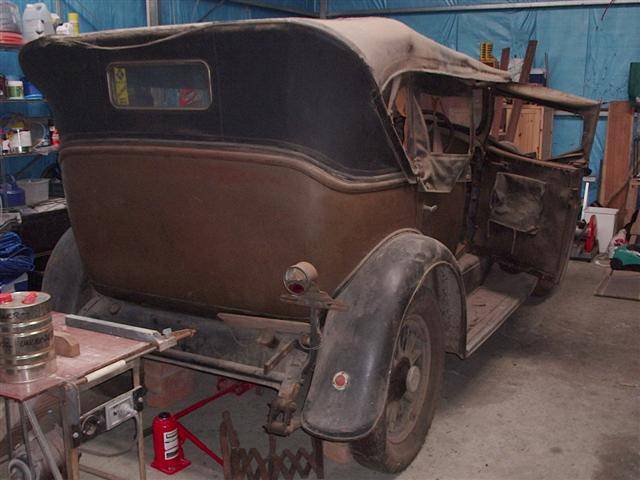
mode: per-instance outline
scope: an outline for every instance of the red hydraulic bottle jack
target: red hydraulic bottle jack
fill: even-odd
[[[171,475],[176,473],[189,466],[192,463],[184,457],[182,446],[184,441],[179,433],[179,423],[177,419],[168,412],[163,412],[154,418],[153,425],[154,460],[151,464],[152,467],[166,474]]]
[[[253,388],[253,384],[220,378],[217,383],[218,392],[214,395],[204,399],[192,405],[173,415],[167,412],[161,413],[153,419],[153,429],[154,459],[150,466],[168,475],[174,474],[189,466],[191,462],[184,457],[182,446],[186,440],[190,440],[201,450],[220,465],[223,466],[223,460],[203,443],[199,438],[178,421],[179,419],[217,399],[228,394],[233,393],[238,396]]]

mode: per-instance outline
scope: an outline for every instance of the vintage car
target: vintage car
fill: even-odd
[[[22,48],[19,59],[27,76],[47,95],[62,136],[60,162],[72,226],[58,244],[47,267],[44,284],[57,310],[154,329],[194,327],[197,335],[157,359],[263,385],[278,390],[267,417],[266,430],[284,435],[302,427],[309,435],[336,442],[348,442],[357,461],[370,468],[393,473],[407,467],[421,448],[434,415],[442,383],[445,351],[465,358],[475,351],[533,291],[548,293],[560,282],[567,264],[579,203],[581,179],[585,172],[600,104],[542,87],[511,83],[509,75],[436,43],[399,22],[380,18],[332,20],[286,19],[167,26],[38,39]],[[545,159],[489,136],[497,97],[521,100],[573,113],[584,120],[582,134],[573,151]]]

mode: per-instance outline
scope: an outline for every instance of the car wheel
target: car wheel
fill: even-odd
[[[440,394],[444,367],[444,339],[438,307],[434,299],[430,296],[425,300],[415,300],[405,314],[396,343],[385,410],[372,432],[366,438],[351,443],[351,450],[354,457],[361,465],[374,470],[390,473],[402,471],[411,463],[421,449],[432,421]]]
[[[618,258],[612,258],[610,261],[610,266],[612,270],[623,270],[624,268],[623,262]]]

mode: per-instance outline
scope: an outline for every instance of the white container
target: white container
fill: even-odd
[[[25,193],[25,203],[31,206],[48,200],[49,196],[49,185],[50,179],[46,178],[37,179],[19,180],[16,182],[20,188],[24,189]]]
[[[10,139],[9,138],[10,151],[16,153],[28,153],[32,146],[31,132],[28,130],[15,129],[12,132]]]
[[[7,99],[24,99],[24,86],[22,80],[11,80],[7,79]]]
[[[55,33],[50,12],[44,3],[36,3],[34,4],[27,4],[22,17],[23,32],[23,36],[26,42],[34,40],[42,36],[48,35],[52,35]]]
[[[590,206],[583,210],[582,218],[588,222],[592,215],[596,215],[597,227],[597,238],[599,246],[599,253],[603,253],[607,252],[608,245],[613,237],[616,224],[618,209],[595,207]]]

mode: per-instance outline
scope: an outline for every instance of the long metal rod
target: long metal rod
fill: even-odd
[[[21,405],[25,410],[33,431],[40,446],[42,452],[49,466],[51,472],[55,480],[64,480],[61,474],[48,442],[41,428],[36,416],[29,405],[23,402]]]
[[[182,351],[174,349],[163,352],[163,356],[189,362],[193,362],[208,366],[240,375],[242,375],[255,379],[248,381],[256,383],[255,380],[259,379],[263,379],[270,382],[282,382],[284,379],[284,374],[280,372],[271,372],[264,375],[262,367],[258,367],[235,362]]]
[[[159,25],[159,15],[158,0],[146,0],[145,3],[146,16],[147,26],[155,26]]]
[[[250,6],[269,10],[295,14],[303,16],[312,17],[318,17],[319,15],[313,11],[309,11],[302,9],[290,7],[280,6],[257,0],[231,0],[232,4],[233,3]]]
[[[24,403],[20,403],[19,406],[20,417],[22,432],[22,439],[26,454],[28,467],[30,472],[33,477],[34,474],[34,468],[33,459],[30,447],[30,444],[28,436],[28,428],[26,415],[24,405]]]
[[[329,11],[329,0],[319,0],[319,15],[318,13],[319,18],[327,18]]]
[[[146,467],[144,445],[144,426],[143,422],[142,411],[138,411],[135,417],[136,425],[137,431],[136,429],[137,452],[138,457],[139,479],[142,480],[146,480]],[[142,365],[139,358],[135,360],[132,371],[134,388],[140,387],[142,382],[141,373],[142,375]]]
[[[395,14],[441,13],[452,12],[478,11],[525,9],[557,8],[595,6],[607,6],[611,4],[612,7],[622,5],[640,5],[640,0],[617,0],[613,3],[609,0],[552,0],[554,1],[536,2],[499,3],[466,5],[457,5],[434,7],[416,7],[375,9],[367,10],[353,10],[337,12],[329,12],[327,18],[349,16],[375,16]]]
[[[13,442],[12,433],[11,416],[10,401],[8,398],[4,398],[5,412],[6,433],[6,437],[8,449],[8,457],[9,461],[13,459]]]
[[[206,362],[196,361],[192,358],[188,358],[180,359],[167,356],[165,352],[162,356],[153,354],[145,356],[147,359],[171,364],[189,369],[226,377],[258,384],[267,387],[272,388],[277,390],[282,382],[282,378],[274,379],[267,379],[262,377],[240,373],[225,368],[221,368],[217,365],[213,365]],[[259,373],[262,373],[260,369]]]

